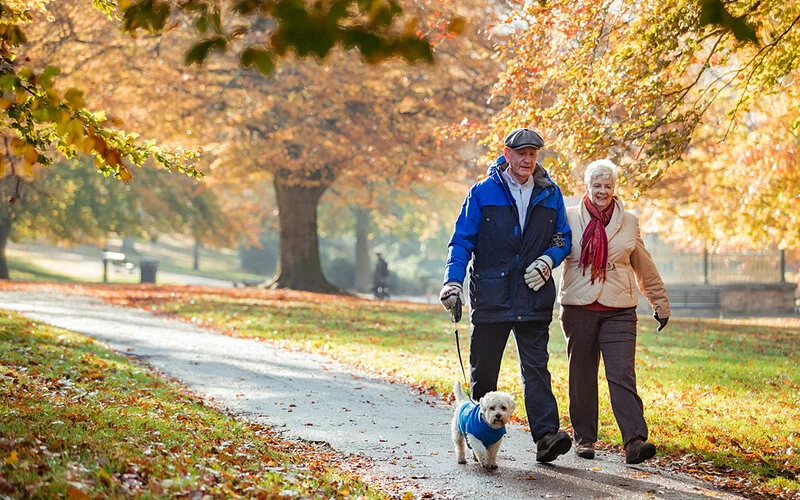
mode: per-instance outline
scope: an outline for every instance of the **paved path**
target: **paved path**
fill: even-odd
[[[377,480],[394,482],[418,496],[429,494],[434,498],[464,498],[490,495],[505,499],[538,498],[654,498],[685,499],[705,497],[740,498],[684,476],[649,466],[625,466],[621,454],[601,452],[595,461],[580,460],[571,452],[549,465],[537,464],[532,439],[520,426],[512,426],[502,445],[497,472],[486,472],[473,463],[457,465],[448,433],[452,408],[438,400],[414,394],[407,385],[387,382],[319,356],[277,349],[267,343],[223,335],[180,321],[159,317],[145,311],[107,305],[88,297],[45,293],[0,291],[0,308],[17,310],[32,318],[92,336],[121,352],[138,356],[187,385],[192,391],[210,398],[240,414],[283,431],[289,437],[326,442],[344,454],[362,454],[373,459],[374,465],[367,474]]]

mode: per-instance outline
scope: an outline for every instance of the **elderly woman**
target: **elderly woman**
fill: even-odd
[[[567,342],[569,365],[569,410],[578,457],[594,459],[594,444],[598,438],[598,372],[600,356],[603,357],[613,411],[622,435],[627,463],[636,464],[652,458],[656,452],[655,446],[647,442],[648,430],[643,414],[643,404],[636,387],[635,360],[638,297],[634,278],[653,309],[659,332],[666,326],[670,313],[670,306],[665,288],[655,265],[642,240],[637,217],[624,210],[622,202],[615,194],[618,168],[609,160],[599,160],[588,165],[584,178],[586,190],[578,206],[567,208],[567,218],[574,235],[582,235],[580,246],[575,244],[565,261],[560,294],[560,319]]]

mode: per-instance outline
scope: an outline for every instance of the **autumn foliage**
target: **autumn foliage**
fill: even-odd
[[[642,207],[657,201],[661,222],[648,228],[661,230],[680,243],[689,234],[702,245],[796,248],[800,231],[796,214],[800,212],[800,184],[791,160],[798,141],[798,64],[800,52],[800,2],[783,0],[728,2],[709,0],[694,2],[558,1],[517,3],[504,24],[515,33],[499,53],[505,66],[492,95],[505,105],[485,126],[479,121],[460,133],[483,136],[486,143],[497,143],[512,126],[528,124],[542,131],[549,152],[547,162],[552,174],[567,190],[582,191],[580,175],[590,160],[608,157],[622,165],[620,193]]]

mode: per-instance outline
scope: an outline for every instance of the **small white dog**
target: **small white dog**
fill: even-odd
[[[451,426],[451,436],[456,449],[457,461],[461,464],[466,463],[466,453],[465,446],[469,446],[473,452],[473,456],[484,468],[492,470],[497,469],[497,456],[503,436],[506,432],[505,426],[516,408],[513,398],[507,393],[494,391],[486,394],[481,398],[479,403],[472,402],[463,391],[460,381],[456,381],[454,385],[454,394],[456,401],[456,407]]]

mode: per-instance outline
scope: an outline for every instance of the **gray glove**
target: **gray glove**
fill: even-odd
[[[548,255],[542,255],[532,262],[526,270],[524,275],[524,279],[528,287],[537,292],[550,278],[552,273],[553,261]]]
[[[445,309],[451,311],[458,305],[459,301],[463,305],[465,301],[462,285],[456,282],[449,282],[444,285],[440,293],[439,299]]]

